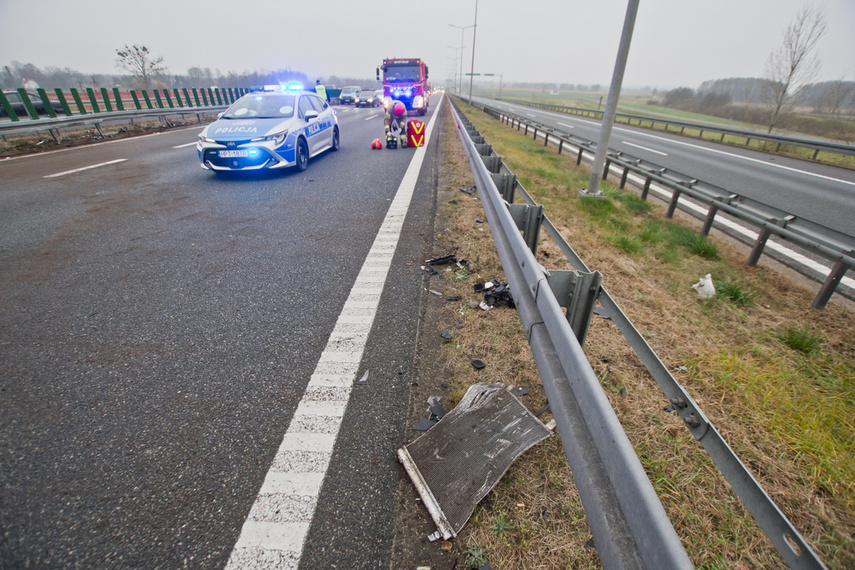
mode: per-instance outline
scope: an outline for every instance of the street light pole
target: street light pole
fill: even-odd
[[[473,27],[473,44],[472,48],[471,69],[470,73],[474,74],[475,41],[476,40],[477,24],[477,10],[478,0],[476,0],[475,5],[475,15]],[[471,108],[472,96],[472,87],[473,83],[474,75],[470,75],[470,79],[469,98],[468,104]]]
[[[458,88],[459,90],[457,94],[459,95],[462,90],[463,64],[463,59],[464,39],[464,30],[470,28],[474,26],[460,26],[449,24],[450,27],[457,28],[461,30],[460,61],[460,67]]]
[[[628,0],[628,5],[612,81],[602,121],[600,137],[591,171],[588,188],[580,190],[580,195],[602,197],[600,186],[611,133],[613,125],[624,73],[639,3],[639,0]]]

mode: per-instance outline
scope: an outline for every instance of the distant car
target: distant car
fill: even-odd
[[[216,172],[241,171],[295,167],[301,172],[307,168],[309,159],[327,150],[337,151],[340,147],[340,132],[336,114],[330,105],[314,92],[295,90],[252,92],[240,98],[223,113],[218,120],[207,126],[198,136],[197,151],[202,167]]]
[[[375,91],[367,90],[362,90],[357,96],[355,100],[355,107],[372,107],[381,106],[383,103],[383,94],[382,90]]]
[[[347,86],[343,87],[339,96],[340,102],[343,104],[350,104],[355,103],[356,97],[361,92],[361,87],[357,86]]]
[[[18,117],[27,117],[28,113],[22,99],[17,91],[3,91],[4,95],[7,99]],[[38,94],[27,92],[27,94],[38,115],[43,115],[48,114],[42,100]],[[57,114],[64,113],[62,106],[58,101],[51,101],[51,105]],[[0,104],[0,115],[5,116],[7,115],[4,107]]]

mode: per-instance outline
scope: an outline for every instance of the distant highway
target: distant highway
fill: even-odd
[[[623,125],[615,125],[611,134],[610,148],[641,158],[767,204],[849,235],[855,235],[855,171],[746,149]],[[557,130],[599,142],[600,121],[488,99],[474,98],[479,102],[527,117],[551,126]]]

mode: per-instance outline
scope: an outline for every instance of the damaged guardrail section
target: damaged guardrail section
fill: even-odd
[[[600,283],[600,273],[590,271],[512,174],[468,120],[454,108],[455,120],[486,215],[552,411],[601,561],[606,568],[643,567],[649,568],[692,567],[690,562],[589,363],[581,347],[596,303],[598,313],[613,320],[695,438],[700,442],[785,561],[791,568],[825,568],[820,559],[730,448],[699,407],[669,371]],[[544,228],[577,271],[546,271],[534,257],[540,227]],[[517,190],[525,199],[526,204],[512,204]]]

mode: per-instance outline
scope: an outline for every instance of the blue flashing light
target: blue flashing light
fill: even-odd
[[[299,91],[303,90],[303,87],[301,83],[297,82],[293,82],[287,85],[287,90],[292,91]]]
[[[251,156],[256,156],[258,153],[258,149],[253,148],[248,150],[248,154]]]

